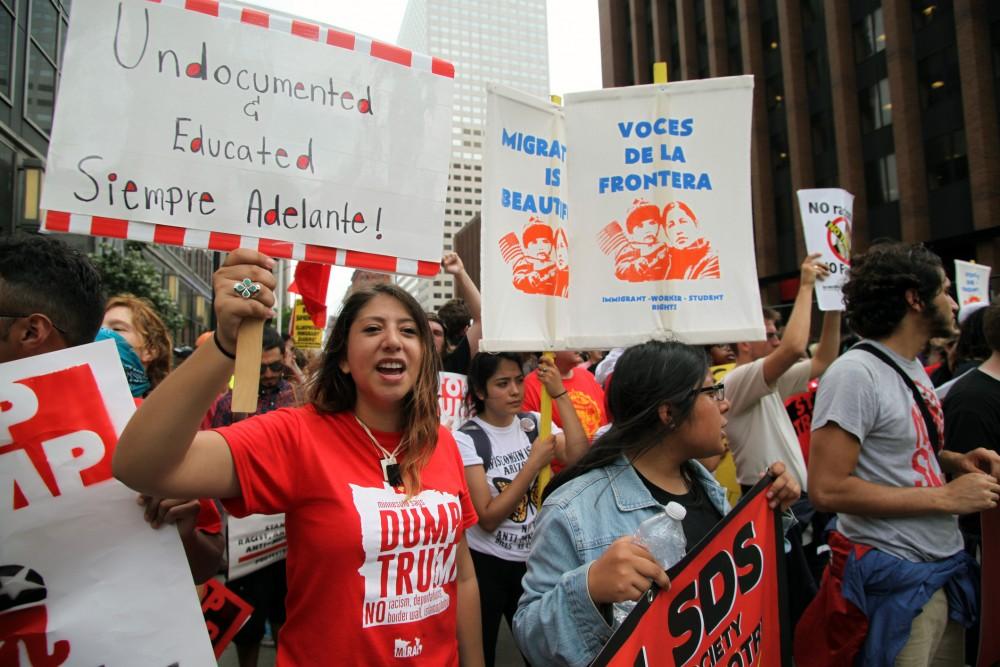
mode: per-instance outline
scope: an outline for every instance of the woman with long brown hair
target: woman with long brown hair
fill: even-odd
[[[243,318],[269,318],[274,300],[273,260],[250,250],[236,250],[214,276],[217,325],[212,344],[202,345],[149,397],[126,428],[114,455],[115,474],[125,483],[145,493],[178,497],[218,496],[234,515],[285,512],[288,541],[288,613],[278,646],[278,665],[349,664],[387,664],[406,657],[414,665],[482,665],[478,589],[463,530],[477,521],[465,481],[463,464],[452,436],[439,425],[437,411],[437,365],[427,321],[413,297],[391,284],[380,285],[352,294],[343,307],[310,386],[310,403],[302,407],[278,410],[212,431],[197,432],[198,423],[214,397],[215,388],[232,372],[237,333]]]

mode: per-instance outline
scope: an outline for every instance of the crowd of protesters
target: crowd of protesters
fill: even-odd
[[[979,622],[979,512],[997,508],[1000,490],[1000,305],[972,309],[959,322],[941,260],[922,246],[880,243],[855,258],[844,292],[846,313],[826,312],[810,356],[814,284],[826,277],[826,267],[811,255],[802,264],[798,291],[787,320],[765,308],[766,340],[725,342],[703,347],[659,341],[605,351],[564,351],[548,356],[479,351],[484,303],[457,254],[447,253],[441,267],[455,279],[457,297],[432,314],[394,284],[377,284],[348,296],[320,356],[308,360],[270,326],[264,329],[257,412],[233,413],[231,384],[239,325],[248,318],[270,319],[274,302],[274,260],[247,249],[234,250],[214,276],[216,328],[200,337],[193,353],[173,369],[171,335],[149,302],[131,295],[105,295],[97,272],[86,258],[50,236],[18,235],[0,239],[0,363],[106,339],[113,339],[138,409],[115,448],[114,475],[139,493],[137,503],[152,527],[177,526],[196,585],[218,573],[223,557],[222,521],[215,500],[232,516],[285,513],[288,558],[228,583],[256,611],[235,639],[241,667],[254,666],[268,625],[282,665],[313,665],[321,655],[338,664],[391,664],[402,655],[421,665],[493,665],[500,622],[507,619],[526,664],[589,665],[615,629],[612,605],[641,597],[651,584],[669,587],[668,576],[647,549],[631,538],[637,526],[672,501],[688,508],[682,527],[689,548],[703,539],[768,467],[774,477],[768,503],[786,511],[785,533],[795,660],[798,665],[962,665],[972,661]],[[440,371],[467,375],[469,420],[447,427],[440,422],[438,398]],[[784,403],[819,379],[807,452]],[[416,604],[406,621],[374,621],[365,602],[378,598]],[[543,393],[554,404],[552,435],[542,435]],[[726,487],[719,462],[731,456],[735,488]],[[232,288],[246,278],[260,288],[248,297]],[[861,341],[842,352],[842,337]]]

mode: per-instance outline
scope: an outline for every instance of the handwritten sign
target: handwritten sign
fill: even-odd
[[[213,654],[180,537],[171,526],[155,531],[144,521],[134,492],[112,478],[111,461],[117,438],[135,409],[113,342],[104,341],[0,365],[0,665],[133,665],[140,667],[213,664]]]
[[[241,246],[257,247],[273,255],[408,273],[430,272],[416,263],[440,260],[450,137],[453,68],[448,63],[355,35],[210,0],[153,3],[142,0],[80,0],[74,4],[52,135],[43,205],[48,211],[46,229],[229,250]],[[375,257],[405,259],[401,262],[376,261]]]
[[[829,268],[829,276],[815,283],[815,291],[819,308],[823,311],[844,311],[842,288],[847,279],[850,267],[852,230],[853,194],[838,188],[821,188],[797,191],[806,247],[809,254],[820,253],[822,262]]]
[[[989,286],[991,267],[961,260],[955,260],[956,290],[958,295],[959,309],[959,318],[962,319],[962,313],[970,306],[990,302]]]
[[[585,349],[627,345],[655,338],[671,338],[694,344],[764,338],[756,276],[750,197],[750,137],[752,78],[748,76],[568,94],[564,111],[499,88],[490,90],[482,246],[484,300],[501,304],[502,322],[484,318],[483,350]]]

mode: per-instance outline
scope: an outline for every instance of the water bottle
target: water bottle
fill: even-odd
[[[686,515],[686,509],[677,502],[668,502],[663,511],[643,521],[636,530],[633,537],[635,542],[646,547],[665,570],[668,569],[683,558],[686,552],[686,541],[682,523]],[[629,600],[613,604],[614,628],[620,625],[636,605],[635,601]]]

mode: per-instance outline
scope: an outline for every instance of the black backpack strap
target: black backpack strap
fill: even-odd
[[[459,427],[459,431],[469,436],[472,440],[477,454],[483,461],[484,470],[489,470],[492,462],[492,444],[488,434],[483,430],[479,424],[472,420],[469,420]]]
[[[940,450],[940,440],[937,426],[923,397],[915,383],[906,372],[895,363],[890,356],[870,343],[860,343],[851,348],[868,352],[895,370],[910,390],[923,418],[932,446],[936,452]]]
[[[526,432],[530,443],[533,443],[538,438],[539,432],[539,423],[534,413],[528,412],[522,412],[517,415],[519,421],[526,418],[532,421],[533,427],[532,429]]]

